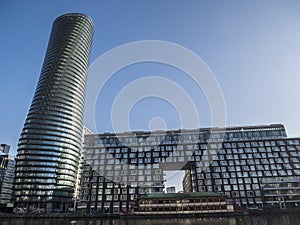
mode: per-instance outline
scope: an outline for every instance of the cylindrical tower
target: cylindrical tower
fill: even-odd
[[[54,22],[41,74],[32,103],[19,140],[16,167],[15,190],[16,204],[28,207],[36,207],[43,208],[47,207],[48,211],[54,208],[58,208],[63,209],[68,207],[72,200],[75,186],[79,160],[82,146],[83,114],[85,91],[88,66],[93,34],[93,24],[90,18],[82,14],[73,13],[60,16]]]

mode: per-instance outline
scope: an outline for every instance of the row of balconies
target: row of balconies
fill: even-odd
[[[187,207],[204,206],[216,206],[225,205],[228,203],[224,202],[203,202],[201,203],[171,203],[155,204],[140,204],[140,207]]]

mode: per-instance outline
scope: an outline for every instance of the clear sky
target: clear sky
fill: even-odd
[[[95,28],[95,32],[91,56],[91,63],[104,53],[120,45],[140,40],[161,40],[175,43],[185,47],[199,55],[214,73],[223,91],[227,113],[227,125],[252,125],[282,123],[286,126],[289,136],[300,136],[300,62],[300,1],[255,0],[251,1],[139,1],[80,1],[74,0],[56,1],[27,1],[1,0],[0,5],[0,51],[1,55],[0,66],[0,100],[1,104],[0,125],[0,142],[12,145],[12,153],[16,152],[17,142],[31,102],[40,73],[53,21],[59,15],[70,12],[81,12],[92,18]],[[201,126],[206,127],[210,126],[210,111],[204,95],[198,88],[183,72],[168,66],[157,63],[143,63],[124,68],[113,76],[103,89],[97,103],[96,117],[98,132],[112,131],[110,116],[112,103],[120,90],[132,81],[145,76],[160,76],[171,79],[188,92],[200,113]],[[167,100],[151,97],[141,100],[132,108],[129,121],[132,130],[147,130],[151,119],[157,117],[163,118],[168,129],[181,129],[178,113]]]

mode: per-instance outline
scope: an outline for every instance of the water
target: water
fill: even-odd
[[[0,225],[199,225],[264,225],[300,225],[300,215],[295,214],[291,215],[271,215],[255,216],[235,218],[179,218],[157,219],[103,219],[99,218],[81,219],[83,218],[77,219],[50,219],[28,218],[24,219],[20,218],[14,218],[8,219],[4,218],[0,218]]]

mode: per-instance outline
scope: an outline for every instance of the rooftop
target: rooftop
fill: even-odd
[[[163,131],[165,130],[145,131],[130,131],[119,133],[114,133],[106,132],[99,134],[89,134],[85,136],[92,136],[107,137],[130,136],[135,135],[133,136],[154,135],[161,135],[161,134],[165,135],[166,133],[170,134],[174,134],[195,133],[219,133],[238,132],[257,131],[278,130],[284,130],[285,132],[285,128],[283,124],[272,124],[268,125],[256,125],[240,126],[218,127],[205,128],[193,129],[185,129],[171,130]]]

